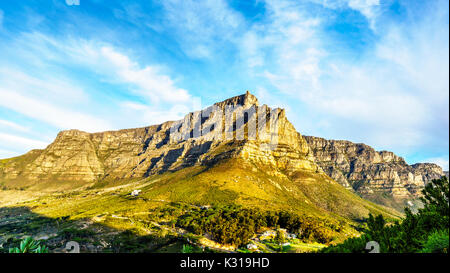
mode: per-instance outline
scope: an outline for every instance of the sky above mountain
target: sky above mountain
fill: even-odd
[[[434,162],[449,170],[449,1],[319,0],[288,1],[280,0],[192,1],[188,0],[140,1],[89,0],[17,1],[0,0],[0,158],[16,156],[35,148],[43,148],[51,142],[59,130],[75,128],[91,132],[144,126],[181,118],[189,111],[198,110],[215,102],[249,91],[256,95],[261,103],[286,108],[288,118],[301,134],[366,143],[379,150],[390,150],[403,157],[409,162]]]

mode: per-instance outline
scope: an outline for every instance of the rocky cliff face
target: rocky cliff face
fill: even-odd
[[[425,185],[433,179],[437,179],[444,175],[442,168],[435,164],[427,163],[420,163],[412,165],[408,165],[404,159],[391,152],[385,151],[376,151],[368,145],[339,140],[328,140],[321,138],[310,136],[303,137],[308,143],[315,158],[316,163],[332,178],[348,189],[356,192],[364,196],[368,196],[376,194],[387,194],[391,195],[395,198],[414,198],[420,196],[420,191]]]
[[[323,207],[325,199],[334,199],[325,205],[329,207],[336,206],[337,199],[327,198],[335,194],[337,198],[343,194],[347,196],[343,200],[353,199],[350,193],[341,188],[335,181],[347,188],[364,196],[381,193],[387,193],[391,196],[405,198],[415,198],[427,182],[443,175],[441,168],[434,164],[417,164],[410,166],[400,157],[388,151],[378,152],[366,145],[343,141],[327,140],[315,137],[302,137],[288,120],[283,109],[272,109],[264,105],[260,105],[256,97],[248,93],[225,100],[200,111],[189,113],[181,120],[141,128],[95,133],[89,133],[76,130],[61,131],[52,144],[43,150],[34,150],[20,157],[0,160],[0,186],[35,185],[45,181],[60,182],[94,183],[100,181],[111,181],[146,177],[156,174],[178,171],[186,167],[199,165],[208,166],[234,158],[239,159],[253,170],[263,170],[266,174],[290,181],[299,188],[303,188],[303,195]],[[327,186],[331,183],[339,187],[339,193],[330,193],[337,188]]]
[[[96,133],[88,133],[77,130],[61,131],[53,143],[43,150],[36,150],[20,157],[1,161],[0,166],[0,179],[6,181],[25,180],[30,181],[53,180],[93,182],[106,179],[123,179],[148,176],[153,174],[178,170],[187,166],[212,164],[223,159],[234,158],[242,158],[254,164],[264,164],[269,173],[290,173],[300,170],[322,172],[315,163],[307,143],[287,119],[283,109],[271,109],[265,105],[259,107],[258,100],[248,92],[243,95],[234,97],[197,112],[189,113],[184,119],[142,128]]]

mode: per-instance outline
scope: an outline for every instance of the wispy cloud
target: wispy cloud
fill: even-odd
[[[177,34],[176,36],[179,43],[187,55],[196,58],[208,58],[220,55],[219,52],[224,50],[223,44],[234,40],[236,35],[238,35],[245,21],[241,14],[230,8],[227,2],[222,0],[214,1],[173,0],[162,1],[169,29],[173,29]]]
[[[0,142],[1,142],[8,147],[20,149],[19,150],[25,148],[28,150],[34,149],[45,148],[49,143],[32,139],[27,138],[20,136],[10,134],[2,133],[0,131]]]
[[[0,127],[7,127],[14,130],[24,132],[29,132],[30,130],[30,128],[17,124],[17,123],[5,120],[0,120]]]
[[[103,59],[109,66],[113,70],[113,74],[117,76],[120,81],[131,84],[136,86],[139,93],[150,98],[154,102],[159,102],[160,100],[170,102],[189,102],[190,96],[187,90],[175,86],[175,84],[171,78],[161,73],[159,68],[154,66],[148,66],[141,68],[138,64],[133,62],[126,56],[117,51],[113,48],[109,47],[103,47],[98,50]]]
[[[96,131],[105,130],[113,127],[107,123],[105,120],[82,113],[73,111],[50,104],[38,98],[33,98],[23,95],[18,90],[0,88],[0,94],[2,98],[0,101],[0,106],[7,108],[32,118],[52,125],[60,129],[71,129],[75,128],[88,131]]]
[[[20,93],[27,94],[27,96],[34,96],[46,101],[56,101],[61,102],[61,98],[65,101],[84,103],[88,100],[88,96],[81,87],[77,86],[71,77],[66,77],[57,72],[50,74],[40,71],[24,71],[21,69],[16,68],[11,65],[6,66],[0,66],[0,80],[3,89],[12,89]]]
[[[440,166],[441,166],[444,171],[449,171],[449,158],[444,156],[445,157],[440,157],[428,158],[424,160],[423,161],[423,162],[428,163],[434,163]]]
[[[163,101],[168,102],[185,102],[189,100],[190,96],[187,90],[177,87],[171,78],[162,71],[168,69],[160,65],[148,65],[142,66],[124,53],[112,45],[100,41],[79,39],[66,37],[62,39],[57,39],[51,36],[36,32],[25,33],[15,40],[15,44],[19,46],[19,51],[26,54],[28,60],[37,65],[48,69],[51,64],[63,65],[64,64],[84,66],[82,67],[102,76],[104,80],[110,81],[116,83],[130,84],[130,91],[134,91],[147,98],[151,99],[155,102]]]
[[[435,9],[430,9],[428,14],[422,18],[413,18],[403,24],[376,23],[380,26],[377,42],[358,57],[353,59],[343,58],[334,54],[333,40],[328,37],[324,26],[331,23],[319,13],[307,13],[304,6],[295,1],[266,1],[267,20],[253,25],[252,29],[242,38],[247,41],[242,44],[242,56],[254,74],[261,75],[277,89],[284,93],[296,98],[304,107],[297,111],[299,130],[304,130],[306,133],[366,142],[379,148],[405,153],[425,146],[435,149],[448,147],[448,58],[448,28],[443,28],[449,15]],[[345,4],[373,20],[378,18],[379,1],[343,1],[333,2],[335,10]],[[442,133],[437,133],[440,126]]]
[[[17,156],[19,153],[17,151],[13,151],[1,149],[0,148],[0,152],[1,158],[9,158]]]
[[[376,15],[376,10],[375,12],[376,7],[380,6],[380,1],[378,0],[348,0],[348,6],[351,8],[359,11],[368,18],[370,19],[374,19]]]
[[[362,14],[367,20],[371,29],[375,31],[375,26],[376,20],[379,15],[381,11],[382,7],[380,0],[310,0],[311,2],[319,4],[329,9],[352,9]]]
[[[321,72],[319,69],[319,65],[323,52],[320,48],[321,42],[317,35],[318,29],[322,19],[307,14],[303,8],[303,4],[292,1],[266,1],[267,19],[260,23],[256,23],[242,38],[241,48],[242,56],[247,63],[255,72],[265,76],[270,81],[276,84],[281,89],[288,90],[282,87],[285,83],[289,84],[295,82],[301,87],[308,85],[307,89],[316,85]]]
[[[0,47],[6,49],[0,56],[4,61],[0,69],[0,107],[29,118],[46,127],[51,126],[55,131],[74,128],[91,132],[148,125],[164,121],[168,118],[181,118],[180,112],[173,109],[181,109],[190,103],[191,96],[187,90],[176,86],[175,81],[165,73],[168,69],[160,65],[141,65],[123,52],[110,44],[92,40],[77,39],[72,37],[58,38],[39,32],[30,32],[17,35],[8,46],[8,43]],[[11,120],[2,117],[0,121],[0,131],[4,140],[8,139],[9,143],[15,140],[5,132],[13,130],[31,135],[36,135],[34,131],[39,126],[28,128]],[[45,142],[33,142],[23,137],[16,140],[15,150],[24,152],[34,145],[38,148]],[[132,103],[142,105],[144,109],[138,110],[123,106],[123,96]],[[86,75],[94,75],[96,79],[85,80]],[[0,145],[3,150],[10,145],[5,142]],[[93,83],[102,88],[96,90],[91,87]],[[71,72],[82,69],[82,74]]]

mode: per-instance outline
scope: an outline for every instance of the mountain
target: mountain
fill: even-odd
[[[412,204],[421,195],[421,191],[427,183],[434,179],[438,179],[445,175],[441,167],[435,164],[429,163],[420,163],[408,165],[403,158],[398,156],[391,152],[387,151],[376,151],[370,146],[360,143],[353,143],[349,141],[339,140],[327,140],[323,138],[308,136],[304,136],[311,150],[314,155],[315,161],[325,172],[329,176],[348,189],[357,193],[367,199],[396,208],[400,210],[407,204]]]
[[[175,122],[171,121],[158,125],[142,128],[96,133],[91,134],[77,130],[61,131],[53,143],[43,150],[34,150],[23,156],[2,161],[1,177],[6,180],[46,181],[51,180],[92,182],[107,179],[123,179],[146,176],[167,171],[175,171],[189,166],[200,165],[208,165],[226,158],[242,158],[257,163],[262,163],[275,169],[279,167],[286,171],[306,170],[314,172],[320,171],[313,161],[307,144],[285,117],[285,112],[281,109],[271,109],[266,106],[259,108],[257,98],[249,93],[223,101],[206,109],[188,114],[183,120]],[[235,120],[226,124],[225,119],[226,107],[237,107],[233,113],[241,119],[251,107],[255,110],[250,118],[256,120],[256,110],[267,111],[267,115],[274,116],[279,127],[277,134],[279,139],[276,149],[263,151],[259,146],[265,144],[270,145],[270,141],[266,141],[272,133],[269,127],[263,131],[253,132],[259,134],[249,141],[248,133],[239,140],[235,133],[248,129],[248,120],[237,125]],[[194,136],[196,128],[219,124],[217,115],[206,118],[201,116],[215,107],[224,113],[220,121],[222,129],[216,128],[205,133],[205,128],[198,136]],[[175,126],[181,127],[177,132],[169,132]],[[183,133],[191,134],[187,138]],[[224,135],[231,133],[230,138]],[[177,136],[183,139],[176,140]]]
[[[0,181],[5,189],[24,189],[30,191],[62,191],[139,182],[143,191],[142,195],[153,200],[167,200],[202,205],[226,203],[260,207],[266,209],[287,209],[310,215],[335,219],[363,219],[370,212],[396,218],[397,213],[364,200],[329,177],[315,161],[314,155],[305,139],[288,120],[283,109],[260,106],[257,98],[248,93],[222,101],[200,111],[189,113],[182,120],[165,122],[161,124],[142,128],[94,133],[71,130],[60,132],[54,142],[45,149],[32,151],[22,156],[0,161]]]

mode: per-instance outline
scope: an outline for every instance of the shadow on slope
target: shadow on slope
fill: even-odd
[[[101,252],[133,253],[142,252],[155,252],[162,248],[166,248],[170,246],[173,252],[179,252],[184,241],[180,237],[167,234],[163,236],[159,234],[140,235],[131,230],[118,230],[105,225],[94,223],[89,219],[71,220],[69,216],[54,218],[44,216],[34,212],[28,207],[20,206],[22,207],[4,207],[0,208],[0,252],[8,252],[9,248],[17,247],[23,238],[30,236],[37,240],[41,241],[49,248],[50,252],[68,252],[65,248],[67,242],[71,241],[75,241],[79,243],[81,253],[86,252],[92,253]]]

